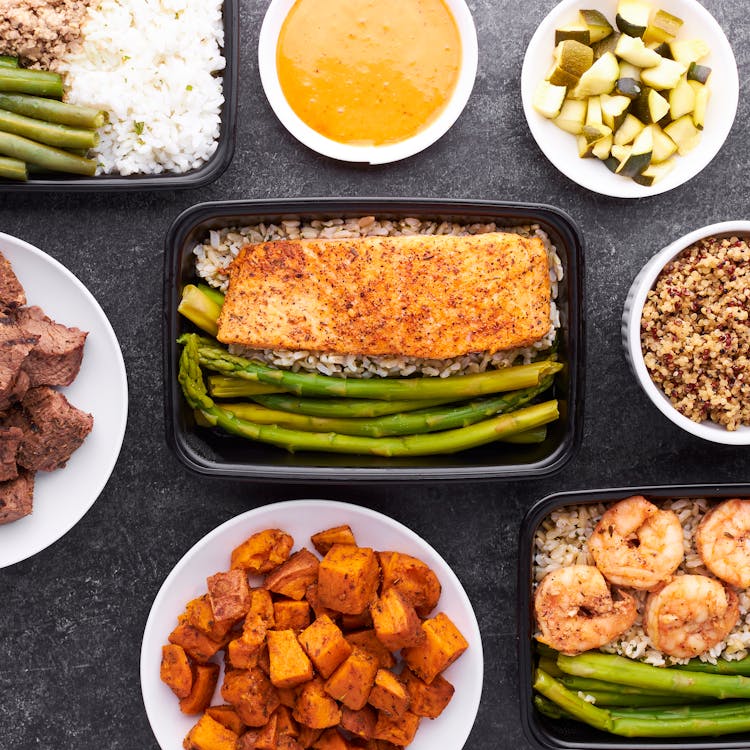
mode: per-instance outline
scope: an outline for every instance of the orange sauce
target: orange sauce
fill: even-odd
[[[312,129],[337,142],[353,145],[379,145],[400,142],[421,131],[437,118],[450,98],[458,80],[461,58],[461,43],[456,22],[443,0],[297,0],[283,23],[277,46],[277,68],[282,89],[291,108]]]

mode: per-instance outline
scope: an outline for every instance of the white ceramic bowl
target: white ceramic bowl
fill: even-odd
[[[708,421],[697,423],[681,414],[674,408],[666,395],[652,380],[645,364],[641,347],[641,336],[640,327],[643,307],[648,293],[653,287],[659,274],[667,263],[685,249],[699,240],[710,236],[723,237],[735,235],[750,238],[750,221],[730,221],[707,226],[696,230],[677,240],[657,253],[642,269],[633,282],[626,299],[622,320],[622,341],[626,358],[640,386],[658,409],[670,420],[687,432],[709,441],[729,445],[750,445],[750,427],[741,427],[735,431],[729,431],[721,425]]]
[[[283,528],[295,538],[295,548],[310,546],[309,538],[313,532],[349,523],[359,544],[381,550],[397,550],[419,558],[432,568],[442,585],[442,593],[436,611],[444,611],[457,626],[469,643],[469,648],[444,674],[456,689],[453,699],[438,719],[422,721],[410,750],[461,749],[469,736],[480,702],[483,678],[483,653],[479,628],[470,602],[460,582],[449,566],[431,546],[403,525],[385,515],[351,504],[322,500],[300,500],[269,505],[249,511],[223,524],[198,542],[177,564],[165,581],[155,599],[146,625],[141,652],[141,681],[144,703],[153,731],[162,750],[180,750],[184,738],[198,718],[180,714],[177,698],[159,679],[161,650],[187,602],[206,592],[206,577],[216,572],[228,569],[231,550],[255,532],[268,528]],[[222,702],[219,692],[222,679],[221,675],[214,702]]]
[[[453,15],[459,30],[462,48],[462,58],[459,78],[452,96],[441,113],[429,126],[413,136],[397,143],[377,146],[358,146],[339,143],[322,135],[304,123],[292,109],[284,95],[279,81],[276,59],[277,42],[283,23],[296,0],[271,0],[261,28],[258,52],[260,77],[267,98],[276,115],[291,134],[306,146],[328,157],[349,162],[368,163],[373,165],[394,162],[416,154],[430,146],[446,133],[460,115],[469,99],[475,80],[478,62],[478,44],[473,18],[465,0],[446,0],[446,4]]]
[[[597,0],[593,3],[582,0],[563,0],[553,9],[536,30],[528,46],[522,69],[521,88],[524,111],[533,136],[542,151],[552,164],[567,177],[585,188],[604,195],[623,198],[637,198],[666,192],[688,181],[709,164],[727,138],[736,114],[739,92],[738,72],[733,52],[724,32],[710,13],[697,0],[661,0],[657,6],[685,20],[677,39],[701,38],[710,46],[711,54],[700,62],[712,68],[710,80],[711,96],[706,115],[705,128],[699,145],[685,156],[676,156],[673,170],[651,187],[639,185],[631,179],[613,174],[597,159],[583,159],[578,156],[575,136],[563,131],[533,108],[532,99],[539,82],[543,80],[553,60],[554,38],[555,29],[576,20],[579,8],[594,8],[601,11],[614,26],[617,0]]]
[[[128,391],[123,357],[114,332],[105,314],[93,296],[76,277],[56,260],[26,242],[6,234],[0,234],[0,250],[10,262],[26,293],[28,304],[40,306],[49,317],[65,325],[88,331],[81,368],[72,385],[60,389],[73,405],[94,416],[93,430],[63,468],[52,472],[36,472],[32,514],[15,522],[0,526],[0,568],[19,562],[46,548],[70,530],[95,502],[108,480],[118,457],[125,432],[128,406]]]

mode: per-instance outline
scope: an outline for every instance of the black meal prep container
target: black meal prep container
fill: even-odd
[[[475,480],[538,477],[561,469],[579,445],[582,429],[583,367],[585,346],[583,312],[583,248],[579,230],[566,214],[555,208],[538,205],[477,201],[365,198],[339,199],[313,198],[203,203],[186,210],[175,220],[166,237],[164,304],[164,367],[167,440],[181,461],[192,470],[205,475],[279,481],[368,482],[454,479]],[[557,248],[564,267],[565,278],[560,285],[558,301],[561,317],[560,359],[568,365],[557,376],[554,396],[560,400],[561,418],[550,426],[546,442],[535,446],[489,445],[452,455],[415,458],[388,458],[300,452],[293,454],[279,448],[237,438],[195,425],[193,415],[182,395],[177,380],[179,348],[175,341],[183,331],[195,329],[176,312],[183,287],[195,280],[192,249],[210,228],[279,221],[285,218],[320,219],[369,215],[387,219],[414,217],[422,219],[448,219],[465,222],[495,222],[503,226],[535,223],[548,233]]]
[[[221,126],[216,150],[206,162],[196,169],[181,174],[169,173],[147,175],[137,174],[127,176],[109,175],[90,177],[51,172],[40,177],[31,178],[25,183],[0,178],[0,192],[100,192],[145,191],[198,188],[213,182],[226,170],[232,160],[235,147],[235,137],[238,101],[239,41],[239,0],[223,0],[224,39],[223,55],[227,63],[222,74],[224,103],[221,114]]]
[[[524,733],[534,747],[547,749],[624,750],[721,750],[750,748],[750,732],[740,733],[717,737],[681,737],[670,739],[629,738],[605,733],[579,722],[549,719],[538,712],[533,705],[532,638],[535,628],[532,612],[532,577],[533,549],[535,532],[545,517],[553,511],[571,505],[598,503],[612,503],[634,495],[642,495],[652,500],[675,498],[705,498],[721,500],[733,497],[750,497],[750,484],[723,484],[719,485],[676,485],[602,489],[566,492],[549,495],[532,506],[524,518],[520,532],[518,594],[518,644],[521,717]]]

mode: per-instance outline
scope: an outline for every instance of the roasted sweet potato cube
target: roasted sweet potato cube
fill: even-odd
[[[323,729],[338,725],[341,718],[341,710],[336,702],[326,692],[321,678],[315,677],[301,687],[293,714],[296,721],[305,726],[315,729]]]
[[[314,750],[351,750],[352,747],[336,729],[331,728],[324,731],[316,742],[312,746]]]
[[[297,688],[277,688],[277,693],[278,693],[281,705],[288,707],[293,709],[296,704],[297,692]]]
[[[216,664],[207,664],[205,665],[197,665],[195,669],[195,677],[190,694],[180,700],[179,705],[182,713],[191,715],[203,712],[210,704],[218,680],[219,672],[219,666]]]
[[[354,711],[345,707],[342,710],[342,718],[340,724],[342,728],[361,738],[367,740],[373,738],[378,715],[372,707],[365,705],[361,710]]]
[[[274,617],[273,601],[270,592],[264,588],[252,588],[250,591],[250,606],[247,614],[256,614],[262,619],[267,629],[273,628],[275,624]]]
[[[208,662],[219,650],[224,647],[225,642],[212,640],[207,636],[196,628],[183,622],[178,625],[168,637],[170,643],[181,646],[190,657],[197,662],[202,664]]]
[[[268,529],[252,535],[244,542],[233,550],[231,554],[231,569],[242,569],[256,574],[267,573],[285,562],[289,557],[293,544],[293,537],[279,529]]]
[[[396,552],[378,552],[378,557],[382,571],[381,593],[395,587],[414,607],[418,615],[423,618],[427,617],[437,605],[441,594],[441,585],[436,575],[424,562],[407,554]]]
[[[342,615],[340,619],[340,627],[345,632],[349,632],[373,628],[373,621],[369,608],[360,613],[355,615],[347,614]]]
[[[304,598],[307,588],[318,579],[319,559],[304,547],[293,555],[284,563],[268,575],[263,585],[268,590],[295,600],[300,600]]]
[[[255,614],[248,614],[244,622],[242,636],[229,642],[227,655],[232,668],[247,669],[257,665],[260,651],[266,639],[266,626],[259,616]]]
[[[237,669],[225,673],[221,693],[223,699],[234,707],[243,723],[249,727],[263,727],[279,705],[279,699],[275,688],[262,670],[256,667],[247,670]]]
[[[313,678],[313,668],[310,660],[302,648],[293,630],[278,631],[274,630],[267,633],[271,682],[277,687],[294,687]]]
[[[374,734],[375,739],[382,740],[392,743],[400,747],[404,747],[412,742],[416,733],[420,721],[419,717],[409,711],[405,711],[400,717],[390,716],[382,712],[379,712]]]
[[[378,669],[378,660],[372,653],[358,647],[354,647],[350,655],[334,672],[325,684],[326,692],[352,710],[362,709],[366,703]]]
[[[208,714],[204,714],[186,737],[184,747],[188,750],[236,750],[238,735],[219,722],[214,719]]]
[[[333,621],[340,615],[332,609],[323,606],[319,599],[317,583],[312,583],[305,592],[305,598],[312,609],[316,618],[325,615],[329,616]]]
[[[316,533],[311,537],[311,541],[316,550],[322,555],[326,555],[327,553],[334,544],[356,545],[356,541],[353,533],[351,529],[348,525],[342,525]]]
[[[329,678],[334,671],[351,653],[352,647],[346,640],[337,625],[327,616],[323,615],[317,619],[298,636],[298,640],[322,677]]]
[[[316,729],[302,725],[299,725],[299,735],[297,736],[297,740],[302,747],[306,750],[312,746],[314,742],[316,742],[321,735],[323,730],[321,729]]]
[[[433,719],[437,718],[449,703],[455,691],[453,685],[445,679],[442,675],[438,674],[429,685],[406,668],[402,673],[401,677],[404,681],[404,685],[410,700],[409,710],[418,716]]]
[[[270,676],[270,660],[268,646],[267,641],[260,650],[258,657],[258,667],[268,676]]]
[[[263,727],[249,731],[242,736],[238,744],[238,750],[277,750],[277,730],[276,732],[277,720],[275,712]]]
[[[250,604],[249,586],[246,573],[242,570],[233,570],[226,572],[220,572],[207,578],[208,592],[209,598],[216,620],[221,621],[235,621],[245,616],[249,610]]]
[[[241,735],[245,728],[244,724],[239,717],[235,710],[230,705],[219,705],[217,706],[211,706],[206,709],[206,714],[224,726],[232,731],[237,735]]]
[[[380,577],[380,570],[376,555],[372,549],[346,545],[333,545],[320,564],[318,575],[318,595],[322,604],[345,614],[359,614],[367,609],[376,596]]]
[[[188,602],[186,606],[185,613],[178,618],[180,622],[184,622],[196,628],[214,641],[222,641],[231,629],[235,621],[230,620],[220,621],[216,619],[207,594]]]
[[[421,627],[421,621],[414,608],[396,588],[389,588],[370,607],[375,632],[379,640],[391,651],[397,651],[406,647],[416,646],[425,641],[425,635]]]
[[[386,669],[390,669],[395,666],[396,660],[393,655],[378,639],[373,629],[369,629],[358,632],[345,634],[345,639],[351,646],[358,646],[367,650],[376,656],[380,667]]]
[[[191,693],[194,677],[193,668],[185,651],[181,646],[173,644],[162,646],[162,659],[160,667],[160,678],[175,694],[179,698],[185,698]]]
[[[273,603],[274,613],[275,629],[280,630],[293,630],[298,632],[307,627],[310,623],[310,607],[307,601],[303,600],[299,601],[285,599]]]
[[[375,678],[375,682],[368,698],[368,703],[377,709],[391,716],[401,716],[409,707],[410,698],[404,685],[392,672],[386,669],[379,669]]]
[[[302,745],[293,737],[289,735],[279,735],[277,741],[277,750],[304,750]]]
[[[402,656],[407,666],[426,683],[430,684],[437,675],[453,663],[468,647],[468,643],[447,615],[441,612],[431,619],[426,620],[421,624],[426,637],[422,645],[402,650]]]
[[[297,723],[294,719],[290,708],[282,704],[278,708],[275,713],[277,717],[277,735],[289,735],[296,738],[299,734],[299,729]]]

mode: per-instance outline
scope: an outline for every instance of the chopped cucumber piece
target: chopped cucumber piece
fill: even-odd
[[[599,127],[603,126],[601,103],[600,96],[593,96],[588,98],[588,105],[585,124],[588,126]]]
[[[655,90],[648,87],[644,87],[639,97],[633,101],[630,110],[632,114],[642,122],[646,124],[657,123],[670,111],[670,105],[668,101]]]
[[[576,86],[578,82],[578,77],[572,75],[561,68],[555,63],[554,63],[545,77],[545,80],[554,85],[569,87],[571,88]]]
[[[603,123],[609,127],[612,131],[616,131],[620,126],[625,117],[626,111],[631,102],[629,98],[625,96],[617,95],[612,96],[605,94],[600,95],[601,110]]]
[[[687,67],[692,62],[697,62],[710,53],[710,48],[707,43],[700,39],[691,39],[693,40],[676,41],[670,42],[670,48],[674,60],[683,64]]]
[[[555,48],[555,56],[558,67],[570,74],[578,78],[592,66],[593,62],[593,50],[588,46],[572,39],[561,41]]]
[[[695,125],[690,115],[686,115],[669,124],[664,128],[664,132],[671,138],[676,145],[679,154],[684,155],[696,147],[700,141],[701,136],[701,132]]]
[[[595,60],[598,59],[608,52],[614,53],[616,48],[617,43],[621,35],[619,32],[614,32],[602,40],[592,45]]]
[[[632,146],[625,146],[621,145],[613,144],[611,151],[611,156],[617,159],[618,162],[617,167],[628,158],[632,150]]]
[[[614,30],[612,26],[604,15],[599,10],[593,10],[586,9],[578,11],[580,19],[590,32],[590,39],[591,43],[596,43],[606,38],[612,34]]]
[[[641,68],[631,64],[622,60],[620,62],[620,69],[619,78],[631,78],[637,81],[640,81]]]
[[[683,116],[692,112],[695,106],[695,93],[687,79],[683,77],[673,89],[669,92],[669,113],[672,120],[676,120]]]
[[[673,59],[669,45],[666,41],[658,44],[657,43],[649,44],[649,48],[654,50],[656,52],[662,57],[666,59]]]
[[[655,89],[660,90],[671,89],[675,87],[687,69],[687,65],[677,61],[660,58],[659,64],[654,67],[650,67],[641,71],[641,78],[642,82]]]
[[[674,167],[674,159],[668,162],[659,164],[652,164],[641,173],[633,176],[633,180],[637,183],[649,187],[665,177]]]
[[[647,28],[651,11],[650,5],[642,0],[620,0],[617,5],[616,20],[616,25],[621,32],[631,37],[642,37]]]
[[[657,124],[652,127],[653,140],[652,165],[664,162],[677,152],[677,147],[673,141],[664,132]]]
[[[609,157],[611,148],[613,144],[613,138],[610,132],[610,134],[606,136],[594,144],[592,151],[593,156],[601,160],[605,160]]]
[[[621,95],[633,100],[640,96],[642,89],[641,83],[631,78],[619,78],[616,83],[615,90],[618,95]]]
[[[551,119],[557,117],[560,112],[567,91],[566,87],[553,85],[547,81],[541,81],[536,90],[532,101],[532,105],[536,111],[545,117]]]
[[[569,26],[561,28],[555,30],[555,45],[567,40],[574,40],[586,45],[591,44],[591,36],[590,31],[587,27],[575,26]]]
[[[641,173],[650,165],[653,148],[653,136],[651,126],[646,126],[634,141],[630,155],[623,161],[618,169],[618,173],[626,176],[633,177]]]
[[[711,73],[711,68],[706,66],[700,65],[693,61],[689,65],[687,72],[687,79],[690,81],[696,81],[702,84],[706,84]]]
[[[575,98],[582,98],[611,92],[614,88],[619,72],[619,66],[613,53],[606,53],[601,57],[580,77],[579,83],[571,94]]]
[[[560,113],[554,120],[555,124],[562,129],[572,134],[577,135],[581,133],[585,122],[587,111],[587,100],[575,100],[568,98],[563,103]]]
[[[648,43],[653,42],[670,42],[675,38],[683,23],[682,19],[660,9],[658,10],[653,19],[648,25],[643,36],[644,42]]]
[[[691,87],[694,93],[695,97],[694,107],[692,113],[693,124],[700,130],[703,130],[707,106],[710,95],[710,90],[707,86],[695,81],[689,81],[688,83]]]
[[[614,144],[618,146],[623,146],[633,142],[646,126],[639,120],[631,114],[627,114],[621,126],[617,130],[614,135]]]
[[[662,59],[658,53],[645,46],[641,38],[628,36],[624,32],[618,41],[615,53],[618,57],[635,66],[643,68],[650,68],[659,64]]]
[[[611,172],[615,173],[619,166],[620,162],[616,157],[610,155],[609,157],[603,160],[605,165]]]

